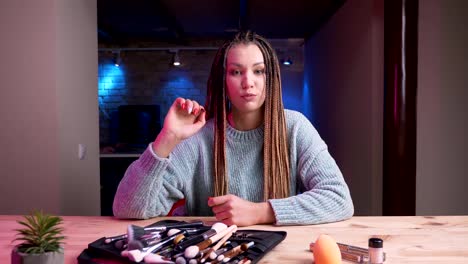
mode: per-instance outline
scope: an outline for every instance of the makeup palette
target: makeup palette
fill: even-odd
[[[187,222],[171,220],[163,220],[146,227],[132,226],[129,234],[116,234],[112,239],[104,237],[88,244],[88,248],[84,249],[78,258],[78,264],[98,264],[157,263],[212,263],[256,263],[266,254],[284,239],[287,235],[285,231],[239,230],[234,226],[228,227],[221,223],[208,226],[201,224],[191,224]],[[140,232],[137,237],[132,232],[136,230]],[[156,230],[162,230],[156,235]]]

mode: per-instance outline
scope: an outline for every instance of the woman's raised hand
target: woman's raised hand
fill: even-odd
[[[201,106],[196,101],[182,98],[177,98],[170,108],[165,118],[163,127],[153,144],[153,150],[158,156],[163,158],[168,157],[174,147],[183,140],[193,135],[201,129],[206,123],[205,109]]]
[[[181,98],[177,98],[169,109],[168,113],[165,118],[164,125],[163,129],[164,129],[173,134],[180,141],[185,139],[191,136],[200,130],[204,126],[206,122],[205,117],[205,110],[197,101]]]

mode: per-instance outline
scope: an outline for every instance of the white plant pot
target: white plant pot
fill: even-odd
[[[63,264],[64,262],[64,255],[63,250],[60,252],[48,252],[41,254],[27,254],[20,252],[18,252],[17,247],[14,247],[12,251],[11,258],[11,263],[14,264]]]

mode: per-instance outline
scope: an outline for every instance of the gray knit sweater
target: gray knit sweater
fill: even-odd
[[[209,216],[214,215],[207,203],[208,197],[213,195],[213,160],[212,156],[214,125],[213,120],[209,120],[199,132],[177,145],[168,158],[159,158],[152,150],[151,146],[134,162],[130,165],[118,187],[113,206],[114,216],[121,218],[147,218],[166,215],[176,200],[186,198],[186,210],[189,216]],[[291,197],[282,199],[273,199],[269,200],[275,214],[277,225],[317,224],[347,219],[353,215],[354,210],[348,187],[336,163],[329,153],[326,145],[310,122],[300,112],[285,110],[288,140],[290,151],[291,177]],[[261,202],[263,197],[263,126],[249,131],[239,131],[228,125],[226,132],[227,144],[227,161],[229,180],[229,193],[253,202]]]

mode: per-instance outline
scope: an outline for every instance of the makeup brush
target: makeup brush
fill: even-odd
[[[236,247],[225,253],[218,256],[217,260],[225,263],[227,262],[234,257],[242,253],[252,246],[253,244],[254,246],[254,242],[247,242],[249,243],[244,243]]]
[[[249,258],[245,257],[243,259],[238,262],[238,264],[250,264],[251,262],[251,260]]]
[[[210,248],[205,248],[207,249],[201,250],[192,258],[185,258],[189,260],[189,263],[192,262],[196,261],[196,263],[201,263],[200,261],[208,252]]]
[[[150,231],[157,231],[161,232],[174,228],[180,229],[181,228],[191,228],[200,227],[204,225],[205,224],[201,221],[193,221],[195,222],[191,222],[185,223],[183,222],[170,224],[166,225],[154,226],[149,226],[144,228],[145,230]]]
[[[206,227],[199,229],[184,229],[187,233],[188,237],[189,237],[195,234],[196,235],[200,234],[210,229],[211,228],[204,228]],[[188,238],[184,235],[180,234],[179,236],[174,239],[174,245],[176,245],[181,242],[186,241]],[[174,234],[174,233],[180,231],[177,229],[172,229],[167,232],[167,234],[168,236]],[[170,231],[175,231],[173,232]]]
[[[227,245],[229,246],[227,247],[223,247],[215,251],[210,253],[208,257],[212,260],[214,260],[218,257],[217,256],[226,252],[231,249],[233,248],[231,247],[229,247],[231,245]]]
[[[128,255],[129,259],[135,262],[141,262],[144,258],[145,256],[154,251],[168,245],[168,244],[172,243],[176,236],[180,234],[184,234],[187,232],[183,230],[179,232],[160,241],[154,245],[140,250],[137,249],[128,251]]]
[[[180,229],[173,228],[173,229],[168,230],[167,235],[168,236],[170,236],[180,231]]]
[[[147,232],[142,232],[141,229],[145,231],[150,231],[149,233],[162,232],[167,230],[171,228],[182,228],[199,227],[203,226],[203,222],[201,221],[193,221],[195,222],[185,223],[176,223],[162,226],[158,226],[140,227],[135,225],[131,225],[127,228],[127,232],[130,228],[133,232],[133,237],[136,237],[136,235],[145,233]],[[120,240],[127,239],[128,235],[129,234],[124,234],[120,235],[111,237],[106,237],[105,241],[103,241],[107,244],[111,243],[115,241]]]
[[[235,225],[231,225],[231,226],[221,231],[209,238],[201,242],[196,245],[190,246],[185,249],[184,256],[187,258],[193,258],[197,255],[199,251],[205,249],[222,238],[227,236],[229,233],[229,237],[226,238],[226,240],[237,230],[237,226]]]
[[[182,251],[186,249],[188,247],[192,245],[197,244],[215,235],[223,230],[227,228],[227,225],[219,222],[214,224],[213,225],[208,231],[206,231],[201,234],[187,238],[187,239],[177,244],[175,249],[178,251]]]
[[[167,257],[172,258],[172,254],[174,250],[174,246],[172,245],[170,245],[164,248],[161,248],[161,250],[153,252],[153,253],[163,256]]]
[[[175,263],[169,258],[165,257],[152,253],[150,253],[144,257],[144,262],[149,264],[158,263]]]
[[[128,245],[126,240],[119,240],[115,242],[114,245],[115,248],[120,250],[125,249]]]
[[[153,245],[158,242],[162,240],[160,239],[156,239],[154,240],[134,240],[129,242],[129,247],[128,245],[129,250],[136,249],[142,250],[144,248]],[[187,238],[184,234],[177,234],[173,240],[173,244],[176,245],[180,242]],[[171,236],[181,231],[182,230],[176,229],[171,229],[167,232],[167,236]],[[189,235],[192,233],[198,233],[201,231],[194,229],[184,229],[185,233]],[[160,252],[154,252],[160,254],[165,254],[164,250],[167,250],[167,248],[162,248]],[[170,251],[174,251],[174,246],[170,245],[167,247],[170,247]]]
[[[180,257],[177,257],[175,263],[178,264],[185,264],[187,263],[186,259],[182,256],[178,256]]]
[[[181,234],[177,236],[174,240],[174,245],[176,245],[182,241],[186,238],[184,235]]]
[[[138,239],[128,240],[127,244],[128,250],[141,249],[155,244],[162,240],[161,237],[161,235],[159,233],[155,235],[145,235]],[[121,241],[117,241],[116,243],[119,242]],[[180,230],[176,231],[179,232]]]
[[[118,240],[122,240],[127,238],[127,235],[125,234],[120,235],[111,237],[106,237],[106,238],[104,242],[107,244],[111,243]]]
[[[233,233],[237,231],[237,228],[236,228],[232,231],[234,232],[227,232],[223,238],[216,243],[216,245],[211,248],[210,249],[207,253],[200,261],[202,263],[203,263],[209,258],[215,260],[218,254],[221,254],[227,251],[229,249],[226,247],[222,250],[224,251],[218,251],[219,248],[226,243],[228,239],[232,236]]]
[[[175,228],[191,228],[204,226],[202,221],[193,221],[195,222],[183,223],[184,222],[179,223],[175,223],[166,225],[154,226],[142,227],[134,225],[129,225],[127,228],[127,235],[129,240],[137,239],[144,235],[148,233],[159,233]]]
[[[145,229],[145,228],[134,225],[128,225],[127,228],[127,240],[130,241],[135,240],[139,240],[145,237],[154,237],[158,236],[161,237],[161,231],[157,231],[149,230]]]
[[[137,249],[142,250],[147,247],[151,246],[161,241],[160,237],[154,239],[150,239],[132,240],[128,242],[128,250],[132,250]],[[176,229],[172,229],[167,232],[167,237],[177,234],[174,238],[173,242],[175,245],[181,241],[186,236],[183,234],[178,234],[177,233],[182,231],[177,229]],[[184,230],[184,233],[188,232]]]
[[[129,241],[128,244],[127,248],[129,251],[132,250],[142,250],[146,247],[145,246],[141,241],[137,240],[131,240],[133,241]],[[146,246],[148,246],[147,244]]]
[[[133,225],[131,225],[127,227],[127,234],[124,234],[116,236],[111,237],[107,237],[104,242],[107,244],[111,243],[115,241],[122,240],[129,238],[129,233],[131,233],[130,239],[132,240],[136,238],[144,235],[147,233],[144,228]],[[148,232],[151,234],[155,234],[160,232]]]

